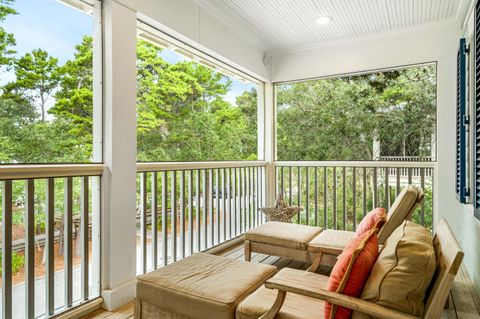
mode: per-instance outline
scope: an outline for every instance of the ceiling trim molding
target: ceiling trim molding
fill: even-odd
[[[465,19],[470,7],[475,1],[476,0],[459,0],[460,2],[458,6],[456,15],[456,19],[462,23]]]
[[[465,28],[469,22],[469,20],[472,15],[470,14],[473,12],[475,5],[476,0],[466,0],[468,6],[464,6],[466,7],[463,15],[460,15],[460,19],[459,20],[462,24],[462,29],[466,29]]]
[[[399,36],[409,34],[413,31],[419,31],[433,29],[447,25],[451,25],[454,27],[458,27],[460,32],[460,22],[455,19],[451,19],[445,21],[441,23],[433,23],[425,24],[409,28],[405,28],[400,30],[384,32],[380,33],[372,34],[361,37],[334,41],[313,43],[299,47],[283,49],[272,49],[266,52],[270,56],[275,56],[298,53],[311,50],[324,48],[336,46],[346,44],[351,44],[373,39],[382,39],[382,38]]]

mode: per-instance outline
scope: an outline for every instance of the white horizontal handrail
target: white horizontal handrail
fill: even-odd
[[[141,163],[137,163],[137,172],[145,172],[164,171],[181,170],[204,169],[228,168],[245,167],[251,167],[266,166],[267,162],[265,161],[217,161],[215,162],[157,162]]]
[[[381,156],[379,157],[380,159],[385,158],[390,159],[390,158],[407,159],[428,159],[432,160],[433,157],[431,156]]]
[[[54,164],[52,165],[0,165],[0,180],[11,180],[32,179],[39,178],[62,177],[91,176],[99,176],[103,174],[105,164]]]
[[[277,161],[274,166],[281,167],[362,167],[373,168],[377,167],[382,168],[386,167],[387,168],[436,168],[436,162],[423,162],[401,161]]]

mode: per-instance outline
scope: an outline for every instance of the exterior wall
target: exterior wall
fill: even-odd
[[[287,81],[357,72],[413,64],[436,61],[438,70],[437,77],[438,84],[437,99],[438,114],[437,133],[437,167],[434,181],[435,185],[434,220],[435,225],[440,218],[445,218],[454,231],[465,252],[465,264],[474,283],[480,294],[480,222],[473,217],[472,205],[461,205],[457,202],[455,192],[455,156],[456,78],[456,58],[459,40],[461,33],[461,25],[457,23],[451,23],[440,26],[429,27],[411,32],[404,32],[391,35],[347,42],[332,46],[303,51],[289,53],[273,56],[272,75],[272,82]]]
[[[263,58],[265,51],[262,44],[252,36],[241,30],[235,30],[225,24],[199,5],[198,1],[188,0],[114,0],[136,12],[139,18],[157,28],[172,35],[189,44],[216,57],[220,57],[239,69],[256,77],[263,81],[270,80],[270,67],[264,65]]]
[[[399,32],[388,35],[349,41],[330,46],[321,47],[314,49],[276,55],[272,56],[272,81],[277,82],[343,74],[388,68],[405,65],[447,60],[452,57],[456,59],[457,40],[460,33],[460,26],[456,23],[450,23],[435,27],[426,27],[419,30]]]

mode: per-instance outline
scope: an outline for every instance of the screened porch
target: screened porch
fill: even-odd
[[[245,261],[245,234],[271,221],[261,208],[273,207],[280,196],[287,206],[299,206],[301,211],[293,216],[290,223],[324,230],[355,233],[369,213],[380,207],[389,213],[404,190],[411,186],[422,190],[422,199],[407,218],[433,236],[444,219],[464,255],[448,296],[441,318],[480,318],[480,214],[479,117],[478,42],[480,7],[474,0],[368,1],[293,1],[289,4],[266,1],[43,0],[37,1],[0,0],[0,93],[1,295],[1,318],[133,318],[138,278],[202,253]],[[252,263],[304,270],[314,262],[261,252],[252,252]],[[323,259],[316,273],[329,276],[337,260],[331,256]]]

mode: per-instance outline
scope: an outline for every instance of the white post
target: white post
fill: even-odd
[[[265,84],[265,160],[267,161],[266,176],[266,189],[267,193],[266,204],[271,205],[274,203],[276,195],[275,192],[275,162],[276,157],[275,142],[275,110],[274,87],[270,81]]]
[[[102,6],[101,2],[97,2],[94,6],[93,15],[94,19],[93,42],[93,88],[94,92],[93,97],[93,158],[94,162],[103,162],[103,71],[103,55],[102,50],[103,46],[102,29],[103,31],[102,12]],[[101,179],[96,177],[92,179],[92,272],[91,274],[92,282],[90,289],[96,294],[100,294],[100,289],[101,285],[100,281],[101,275],[100,267],[101,263],[101,221],[102,217],[101,212]]]
[[[436,134],[434,133],[432,133],[431,138],[431,161],[436,161],[437,159],[436,155],[437,151],[436,144],[437,146],[436,139]]]
[[[103,180],[102,265],[102,296],[104,300],[104,308],[111,310],[131,301],[135,295],[136,261],[136,21],[136,12],[123,6],[114,0],[105,0],[104,5],[104,147],[104,162],[107,168]]]
[[[378,160],[380,159],[381,149],[380,142],[378,134],[378,131],[375,129],[373,137],[373,160]]]

